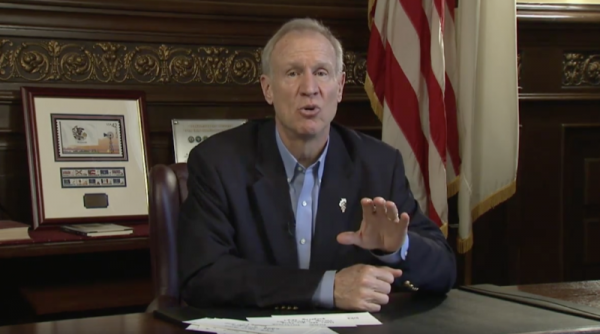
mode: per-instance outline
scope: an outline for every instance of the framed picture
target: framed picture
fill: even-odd
[[[147,130],[144,92],[139,91],[32,87],[21,87],[26,132],[34,229],[42,226],[105,222],[148,222],[148,190],[147,177],[150,164],[147,149]]]
[[[55,161],[127,161],[127,148],[124,124],[125,119],[124,115],[82,115],[60,114],[51,114],[53,130]]]
[[[172,126],[175,162],[187,162],[188,156],[190,152],[194,147],[213,135],[220,132],[234,128],[248,121],[245,119],[221,119],[211,120],[189,119],[172,119]]]

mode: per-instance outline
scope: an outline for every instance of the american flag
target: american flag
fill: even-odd
[[[519,139],[518,77],[516,31],[516,0],[461,0],[460,7],[456,8],[456,0],[369,0],[368,21],[371,33],[367,59],[367,72],[365,88],[373,109],[382,123],[382,140],[397,148],[402,154],[409,184],[421,208],[447,235],[448,223],[448,198],[458,193],[458,233],[457,248],[460,254],[469,251],[473,244],[472,223],[490,209],[511,197],[516,191]],[[459,11],[460,20],[456,20],[455,11]]]
[[[448,210],[447,198],[457,193],[460,162],[457,121],[457,107],[454,86],[456,82],[456,47],[454,21],[455,13],[455,0],[371,0],[369,4],[369,22],[371,34],[367,64],[366,90],[369,95],[373,109],[382,122],[382,140],[399,149],[404,159],[406,174],[415,197],[425,213],[447,234]]]

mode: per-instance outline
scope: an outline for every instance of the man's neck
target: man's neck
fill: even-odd
[[[308,139],[291,136],[284,130],[282,130],[278,125],[277,130],[283,143],[288,150],[302,166],[307,167],[311,165],[318,160],[326,145],[328,137],[326,133]]]

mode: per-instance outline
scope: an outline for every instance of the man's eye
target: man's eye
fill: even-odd
[[[317,74],[319,76],[326,76],[328,73],[326,71],[322,70],[320,71],[318,71]]]
[[[290,77],[294,77],[298,74],[296,72],[292,71],[293,72],[288,72],[288,76]]]

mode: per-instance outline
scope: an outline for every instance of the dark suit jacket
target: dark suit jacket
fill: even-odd
[[[189,194],[187,200],[182,204],[178,229],[179,272],[182,299],[192,306],[227,305],[269,307],[283,305],[310,307],[312,296],[326,270],[339,269],[360,263],[386,266],[368,251],[354,246],[340,245],[335,238],[340,232],[358,230],[362,219],[361,198],[381,196],[396,203],[400,212],[407,212],[411,218],[409,228],[410,246],[407,257],[399,266],[404,273],[394,284],[400,288],[407,279],[421,291],[446,292],[453,287],[456,274],[455,257],[439,228],[422,214],[408,187],[401,156],[397,150],[378,140],[335,124],[331,127],[330,142],[321,185],[309,270],[299,270],[294,235],[294,218],[284,166],[276,144],[274,120],[249,121],[240,127],[215,135],[193,149],[188,160],[189,175],[188,184]],[[347,209],[343,213],[339,206],[340,198],[347,198]]]

